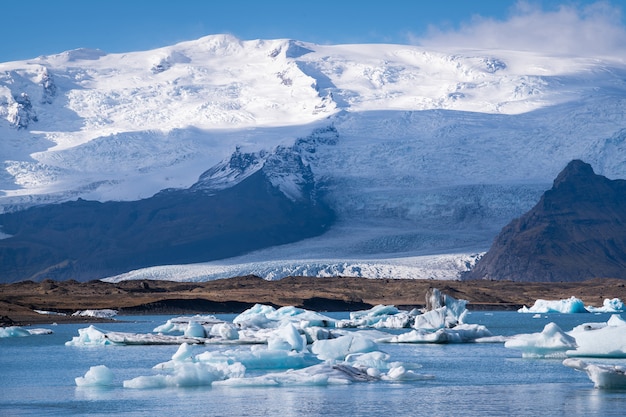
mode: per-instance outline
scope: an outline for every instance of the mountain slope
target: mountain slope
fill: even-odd
[[[577,281],[599,277],[626,278],[626,180],[610,180],[594,173],[591,166],[577,159],[569,163],[555,180],[552,188],[544,193],[538,204],[531,210],[504,227],[485,256],[478,261],[474,269],[466,275],[466,279],[500,279],[518,281]]]
[[[410,278],[446,277],[454,280],[508,222],[531,208],[565,164],[574,158],[588,161],[604,176],[626,179],[626,65],[617,57],[603,59],[502,50],[433,50],[411,45],[318,45],[291,40],[242,41],[226,35],[215,35],[150,51],[114,54],[91,50],[77,50],[20,62],[0,63],[0,153],[4,169],[0,169],[0,211],[11,214],[36,206],[76,201],[129,202],[149,199],[165,190],[188,190],[216,196],[243,183],[259,172],[289,201],[311,201],[334,212],[334,222],[323,235],[284,245],[254,246],[262,250],[203,266],[201,275],[183,274],[190,279],[261,270],[264,277],[282,277],[311,264],[310,271]],[[10,247],[12,230],[0,217],[0,243]],[[448,263],[447,272],[432,267]]]
[[[11,234],[12,238],[0,240],[0,266],[3,272],[3,280],[10,282],[25,279],[39,280],[43,278],[89,280],[118,274],[131,269],[162,264],[198,262],[235,256],[255,249],[287,243],[322,233],[333,223],[333,213],[320,203],[309,199],[290,200],[271,183],[261,170],[235,186],[211,195],[200,191],[173,190],[160,193],[150,198],[132,202],[99,202],[82,200],[35,208],[0,216],[6,232]]]

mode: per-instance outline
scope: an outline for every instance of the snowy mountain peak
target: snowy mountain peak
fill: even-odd
[[[475,253],[485,249],[502,226],[531,207],[571,159],[582,159],[610,178],[626,178],[626,115],[626,67],[618,60],[511,50],[434,49],[410,45],[320,45],[288,39],[243,41],[229,35],[214,35],[153,50],[115,54],[82,49],[21,61],[0,63],[0,212],[16,211],[35,205],[75,200],[132,201],[148,198],[165,189],[190,189],[210,194],[227,189],[259,173],[292,201],[320,195],[337,215],[337,222],[322,241],[308,242],[306,252],[321,259],[340,254],[356,259],[386,255],[400,257],[438,253]],[[294,246],[290,259],[301,259],[302,247]]]

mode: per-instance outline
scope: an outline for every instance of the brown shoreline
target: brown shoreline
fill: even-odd
[[[81,323],[107,321],[95,318],[70,316],[76,310],[95,309],[116,309],[121,314],[183,314],[238,313],[257,303],[279,306],[291,305],[319,311],[349,311],[366,309],[379,304],[394,305],[400,308],[422,307],[427,289],[436,288],[455,298],[467,300],[469,310],[515,310],[524,305],[530,306],[538,299],[564,299],[574,296],[582,300],[586,305],[601,306],[605,298],[619,298],[626,301],[626,281],[617,279],[595,279],[581,282],[527,283],[504,281],[457,281],[378,279],[336,277],[330,278],[290,277],[277,281],[268,281],[252,276],[245,276],[206,282],[138,281],[127,281],[119,283],[62,281],[22,282],[10,284],[0,284],[0,325],[28,325],[52,323]],[[39,314],[34,309],[69,314],[65,316]]]

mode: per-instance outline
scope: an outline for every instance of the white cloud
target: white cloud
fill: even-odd
[[[518,2],[506,20],[498,20],[476,16],[468,23],[462,25],[458,30],[446,31],[431,27],[426,38],[413,38],[413,42],[428,47],[508,49],[591,57],[613,57],[620,58],[626,55],[626,28],[622,22],[620,8],[605,2],[599,2],[583,7],[564,5],[552,10],[545,10],[540,6],[526,2]]]

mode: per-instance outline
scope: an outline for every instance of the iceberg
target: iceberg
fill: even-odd
[[[378,305],[369,310],[350,313],[350,320],[340,320],[336,322],[336,328],[368,328],[366,327],[396,329],[407,328],[435,330],[446,328],[452,328],[463,323],[467,313],[466,300],[458,300],[442,293],[437,288],[431,288],[426,295],[426,306],[423,312],[416,309],[409,311],[402,311],[391,305]]]
[[[52,334],[53,332],[48,329],[25,329],[21,327],[17,326],[10,326],[8,327],[0,327],[0,338],[21,337],[36,335]]]
[[[334,327],[336,320],[313,311],[303,309],[291,306],[285,306],[278,309],[268,305],[257,304],[233,318],[233,323],[243,328],[265,328],[280,327],[281,323],[288,321],[296,324],[299,328],[312,327]]]
[[[100,365],[96,366],[92,366],[86,373],[83,377],[79,377],[75,378],[75,382],[78,387],[106,387],[113,386],[114,377],[114,373],[110,369],[104,365]]]
[[[574,327],[568,334],[576,339],[577,348],[566,352],[567,356],[574,357],[597,357],[626,358],[626,321],[619,315],[613,314],[606,323],[587,323]]]
[[[316,354],[319,359],[327,361],[344,361],[348,355],[356,353],[363,353],[372,352],[377,349],[377,344],[372,340],[368,338],[359,336],[358,334],[351,334],[349,335],[345,335],[335,339],[321,340],[316,341],[312,344],[310,349],[312,353]]]
[[[543,358],[546,357],[565,357],[568,350],[577,348],[577,340],[573,337],[565,333],[559,326],[554,323],[548,323],[540,333],[524,334],[519,334],[511,338],[503,344],[507,348],[521,350],[523,357]]]
[[[589,312],[594,313],[614,313],[625,312],[626,308],[621,300],[619,298],[607,299],[604,299],[603,306],[599,307],[587,306],[586,308]]]
[[[606,323],[586,323],[576,326],[570,331],[564,332],[554,323],[547,324],[541,333],[521,334],[511,337],[505,343],[504,347],[521,350],[524,357],[589,357],[626,358],[626,321],[614,313]]]
[[[595,388],[604,389],[622,389],[626,388],[626,367],[617,365],[595,364],[587,363],[579,359],[568,358],[563,361],[564,365],[579,371],[586,372],[588,376],[593,383]]]
[[[168,319],[165,324],[156,327],[153,332],[157,333],[184,332],[187,328],[190,322],[194,322],[202,325],[205,329],[209,328],[209,334],[213,326],[225,323],[223,320],[218,319],[212,315],[196,315],[191,317],[185,316]]]
[[[581,300],[573,296],[568,299],[560,300],[548,300],[540,299],[536,300],[533,306],[529,308],[524,306],[517,311],[521,313],[564,313],[568,314],[573,313],[587,313],[588,311]]]
[[[491,333],[484,325],[468,324],[460,324],[451,329],[445,328],[439,328],[435,330],[421,329],[416,329],[409,332],[385,338],[376,340],[382,343],[433,343],[437,344],[450,343],[466,343],[476,341],[477,339],[493,337]]]
[[[78,329],[79,335],[74,337],[64,345],[68,346],[93,346],[116,345],[156,345],[179,344],[183,343],[198,344],[205,343],[207,339],[198,337],[176,336],[170,336],[158,334],[143,334],[120,332],[112,332],[101,330],[92,325],[86,328]]]

